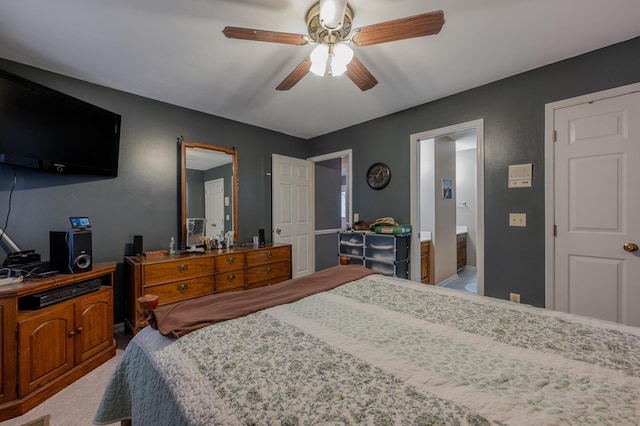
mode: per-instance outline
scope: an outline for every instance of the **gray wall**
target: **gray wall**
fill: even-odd
[[[341,172],[341,158],[336,158],[315,163],[315,230],[332,229],[340,229],[341,225],[341,215],[340,204],[342,179]],[[338,237],[337,233],[318,235],[315,236],[315,270],[319,271],[338,264]]]
[[[408,224],[410,217],[409,172],[410,167],[409,135],[477,119],[484,118],[485,167],[485,295],[508,299],[509,292],[521,293],[521,302],[544,306],[544,105],[551,102],[640,81],[640,37],[631,40],[454,95],[391,115],[310,140],[313,156],[353,148],[353,209],[364,219],[391,215],[399,222]],[[533,187],[529,190],[507,191],[507,165],[533,162]],[[383,160],[392,168],[392,178],[388,187],[381,191],[368,189],[364,178],[367,169],[372,163]],[[508,226],[508,212],[527,212],[527,227],[516,232]]]
[[[275,152],[295,157],[307,157],[308,145],[301,139],[95,85],[0,59],[0,68],[122,115],[118,178],[109,179],[55,175],[33,170],[0,166],[0,223],[3,228],[9,205],[9,193],[16,171],[17,183],[12,198],[7,232],[22,249],[36,249],[44,259],[49,259],[49,231],[69,229],[68,216],[89,216],[93,226],[93,257],[96,262],[119,261],[115,286],[115,322],[123,319],[123,259],[135,235],[143,235],[145,250],[167,249],[171,236],[179,236],[179,136],[184,136],[187,141],[238,148],[239,190],[239,242],[249,242],[259,228],[265,228],[267,237],[271,237],[271,180],[267,173],[271,171],[271,153]],[[4,260],[8,248],[0,243],[0,262]]]
[[[24,249],[36,249],[48,260],[48,231],[68,229],[68,216],[88,215],[94,225],[93,246],[95,262],[120,261],[116,279],[116,322],[122,320],[122,259],[136,234],[144,235],[145,250],[166,248],[170,235],[178,235],[179,138],[182,134],[188,141],[238,148],[239,186],[239,236],[241,242],[248,241],[262,227],[270,237],[271,219],[271,153],[303,158],[353,148],[354,210],[363,220],[392,215],[400,223],[409,223],[409,135],[420,132],[480,118],[485,119],[485,295],[507,298],[509,292],[519,292],[523,303],[544,305],[544,184],[543,179],[544,105],[553,101],[640,81],[640,37],[626,42],[477,88],[304,142],[300,139],[76,80],[0,59],[0,68],[123,115],[119,175],[113,179],[53,175],[31,170],[0,167],[0,223],[4,224],[15,169],[18,183],[13,194],[7,232]],[[533,189],[507,192],[507,164],[529,163],[534,165]],[[372,191],[365,182],[366,170],[372,163],[383,159],[392,169],[391,183],[382,191]],[[526,211],[528,227],[515,232],[506,225],[509,211]]]
[[[199,170],[186,169],[187,176],[185,185],[186,195],[186,205],[187,217],[198,218],[205,218],[205,201],[204,172]]]

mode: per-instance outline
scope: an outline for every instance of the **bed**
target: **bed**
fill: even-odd
[[[94,419],[96,425],[131,419],[133,425],[314,425],[319,424],[424,425],[475,425],[640,424],[640,329],[426,285],[366,272],[359,278],[350,278],[330,289],[286,303],[241,314],[239,318],[222,321],[217,317],[200,323],[191,317],[182,326],[172,317],[173,332],[154,324],[168,336],[151,327],[145,328],[132,339],[116,366]],[[319,278],[349,275],[365,268],[352,265],[333,268],[313,275]],[[265,288],[274,290],[281,285],[305,287],[304,278]]]

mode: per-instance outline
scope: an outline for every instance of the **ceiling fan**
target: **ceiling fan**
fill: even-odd
[[[444,13],[440,10],[358,28],[352,29],[353,12],[346,0],[321,0],[309,9],[306,20],[308,35],[303,35],[288,33],[226,26],[222,32],[228,38],[296,45],[317,44],[310,56],[305,59],[277,86],[276,90],[289,90],[309,72],[322,76],[326,73],[335,76],[345,73],[363,92],[373,88],[378,82],[368,69],[354,55],[349,43],[359,47],[412,38],[420,37],[439,33],[444,23]]]

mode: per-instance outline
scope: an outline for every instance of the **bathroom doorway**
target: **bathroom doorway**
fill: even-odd
[[[483,255],[484,251],[484,229],[483,184],[484,180],[483,155],[483,120],[478,120],[411,135],[411,190],[411,222],[414,227],[414,238],[412,244],[412,271],[411,276],[414,281],[421,281],[424,244],[429,241],[430,283],[480,294],[484,293]],[[462,242],[466,243],[466,250],[461,251]]]

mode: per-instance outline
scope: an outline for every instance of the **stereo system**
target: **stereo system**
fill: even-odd
[[[83,272],[87,272],[92,270],[92,232],[88,229],[73,229],[66,232],[54,231],[50,231],[50,269],[55,270],[62,274],[73,274]]]
[[[87,293],[98,290],[102,286],[102,281],[99,277],[95,279],[88,280],[44,291],[21,297],[18,300],[18,308],[22,309],[32,310],[39,309],[57,303],[74,298]]]

